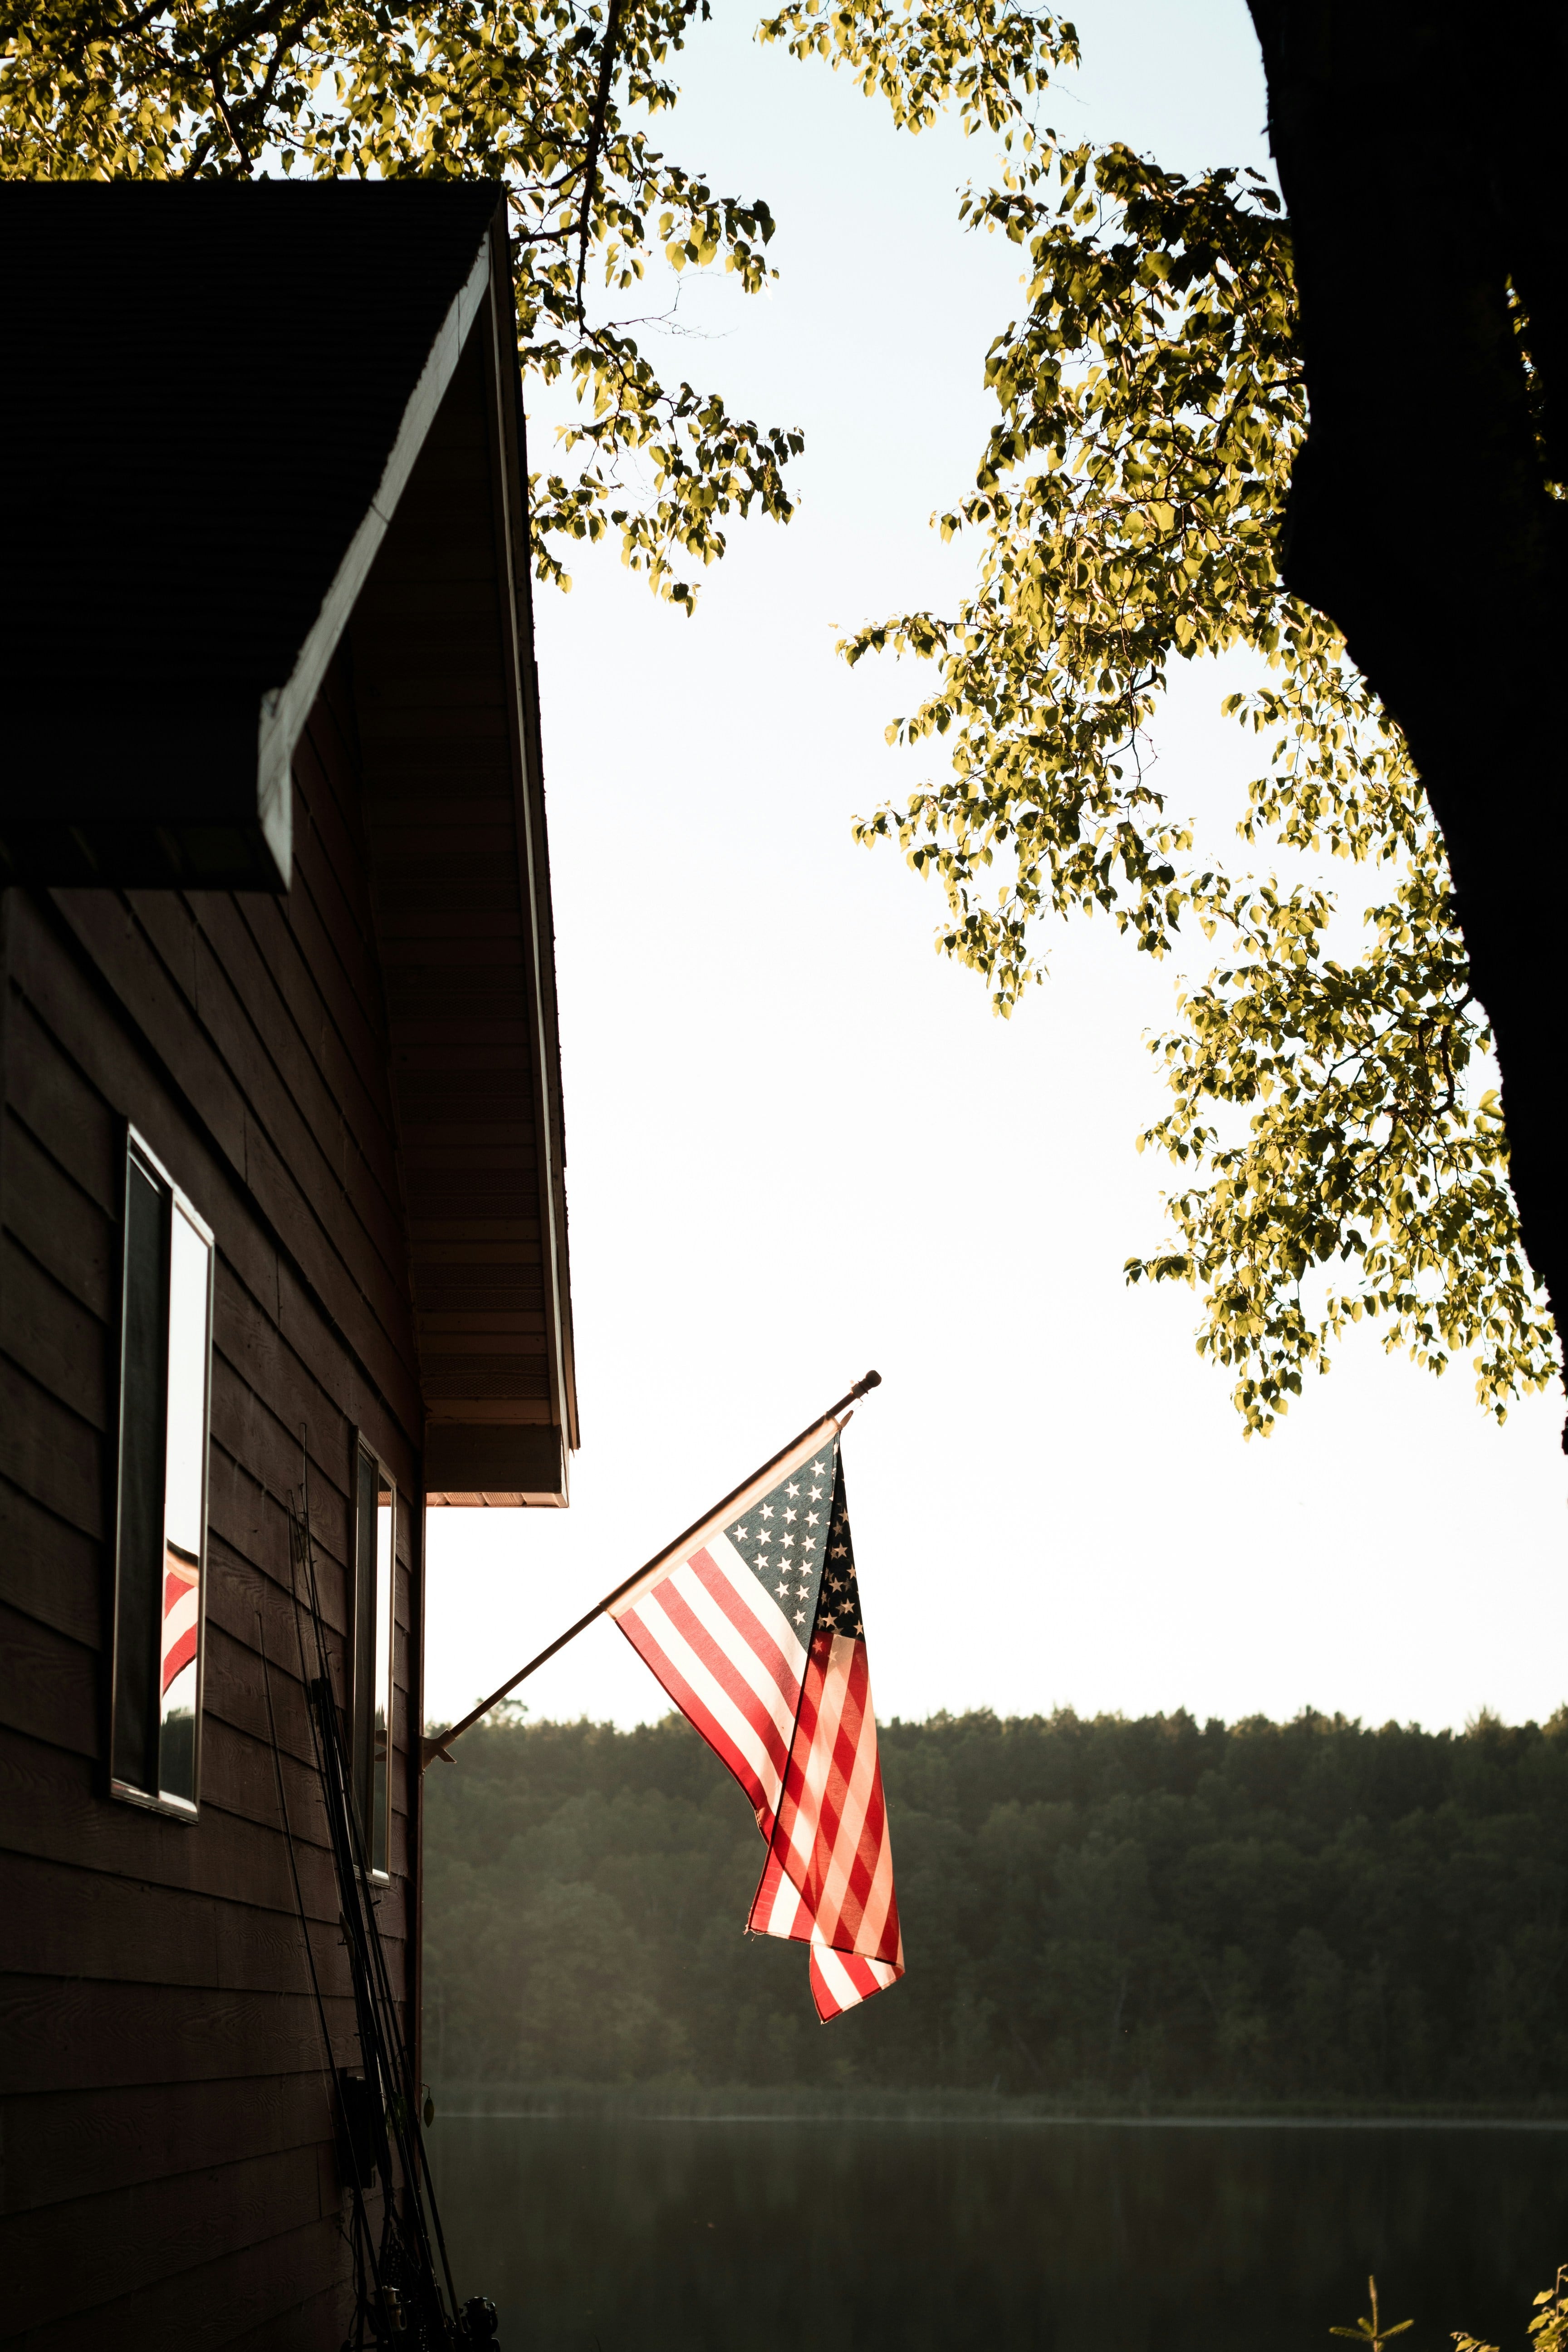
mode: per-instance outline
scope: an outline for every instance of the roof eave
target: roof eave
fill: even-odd
[[[261,833],[277,870],[276,889],[289,889],[292,865],[292,762],[294,751],[331,661],[457,367],[469,333],[492,288],[494,229],[486,232],[466,281],[447,313],[407,404],[376,491],[342,560],[285,685],[262,694],[258,724],[257,814]]]

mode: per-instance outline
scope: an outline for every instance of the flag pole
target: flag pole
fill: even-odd
[[[661,1561],[677,1552],[685,1541],[724,1513],[728,1507],[807,1439],[882,1381],[880,1374],[872,1370],[779,1452],[679,1536],[626,1578],[455,1726],[443,1733],[421,1738],[421,1771],[437,1757],[450,1762],[449,1748],[452,1743],[594,1622]]]

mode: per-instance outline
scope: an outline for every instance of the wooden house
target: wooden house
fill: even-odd
[[[0,1943],[5,2175],[0,2338],[31,2347],[337,2347],[349,2301],[339,2149],[281,1812],[291,1815],[308,1932],[341,2064],[353,2046],[336,1896],[311,1776],[288,1510],[307,1487],[324,1615],[353,1744],[355,1792],[406,2035],[417,2037],[424,1515],[427,1506],[563,1506],[575,1425],[551,906],[530,611],[522,415],[504,206],[493,184],[412,183],[0,186],[5,498],[0,632],[7,721],[0,746]]]

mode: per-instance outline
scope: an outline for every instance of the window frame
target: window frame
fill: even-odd
[[[208,1577],[211,1432],[216,1240],[213,1230],[133,1123],[123,1124],[119,1273],[120,1320],[116,1366],[114,1512],[110,1569],[110,1633],[109,1663],[107,1779],[110,1799],[193,1826],[200,1811],[206,1652],[205,1625]],[[182,1214],[205,1246],[206,1265],[200,1440],[200,1492],[191,1781],[191,1797],[145,1788],[116,1772],[126,1615],[121,1598],[126,1574],[127,1424],[131,1384],[127,1378],[132,1270],[130,1242],[132,1187],[139,1177],[150,1183],[161,1199],[160,1286],[163,1302],[162,1356],[164,1395],[162,1428],[165,1545],[169,1456],[167,1385],[170,1348],[173,1219]],[[163,1692],[155,1688],[152,1704],[162,1707]]]
[[[369,1435],[357,1426],[351,1433],[351,1545],[348,1638],[345,1645],[347,1722],[351,1782],[365,1857],[363,1876],[377,1886],[391,1885],[395,1719],[398,1515],[403,1498],[396,1476]],[[388,1495],[388,1568],[386,1584],[385,1766],[381,1790],[385,1862],[375,1862],[374,1706],[378,1676],[375,1669],[380,1494],[384,1487]],[[371,1528],[365,1528],[360,1465],[368,1461],[377,1486]],[[367,1643],[363,1622],[367,1588],[372,1610]],[[367,1647],[370,1660],[368,1682],[363,1677],[362,1662]]]

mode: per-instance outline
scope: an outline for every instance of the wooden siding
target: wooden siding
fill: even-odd
[[[311,1767],[289,1581],[286,1494],[300,1484],[304,1429],[325,1612],[340,1648],[346,1626],[352,1431],[357,1424],[393,1469],[403,1493],[395,1604],[392,1885],[379,1909],[395,1979],[415,1999],[418,1506],[424,1416],[351,684],[341,661],[316,705],[296,761],[296,871],[289,898],[168,892],[5,893],[0,1131],[0,2020],[9,2096],[0,2237],[1,2336],[28,2347],[337,2346],[345,2328],[347,2262],[322,2054],[280,1822],[260,1657],[264,1642],[306,1908],[340,2063],[356,2058],[336,1896]],[[122,1135],[131,1118],[216,1234],[203,1778],[200,1819],[191,1826],[106,1799],[102,1759]]]

